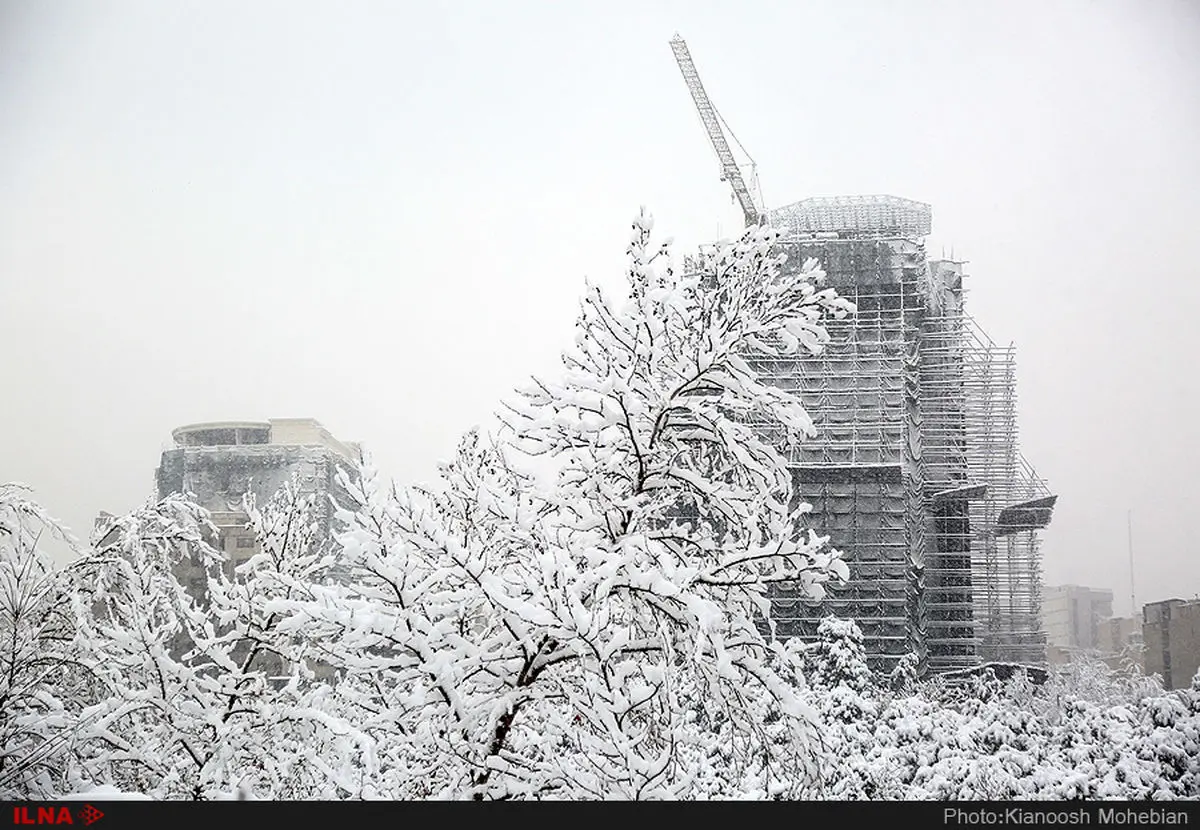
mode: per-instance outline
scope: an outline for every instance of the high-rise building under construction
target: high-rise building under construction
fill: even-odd
[[[784,590],[774,597],[772,613],[781,636],[813,637],[820,619],[830,613],[859,622],[871,663],[884,669],[911,652],[931,671],[965,669],[982,662],[1040,663],[1046,659],[1040,620],[1040,574],[1037,531],[1048,524],[1055,500],[1017,450],[1014,350],[994,344],[964,309],[962,262],[926,259],[924,241],[931,229],[931,210],[927,204],[886,196],[809,199],[771,211],[763,210],[755,166],[709,98],[685,41],[676,34],[669,45],[747,227],[769,224],[778,229],[792,269],[817,258],[827,275],[827,285],[857,304],[858,314],[827,324],[833,341],[820,356],[752,360],[763,377],[800,394],[820,432],[816,439],[787,450],[801,497],[813,506],[810,525],[845,553],[852,577],[821,604],[810,604]],[[739,146],[749,165],[738,164],[732,145]],[[769,441],[776,426],[759,424]]]
[[[821,355],[754,360],[756,367],[771,383],[796,390],[812,415],[819,435],[789,451],[801,498],[813,506],[810,526],[846,554],[852,578],[820,604],[809,604],[783,591],[773,601],[773,613],[782,636],[812,636],[823,615],[853,618],[862,628],[870,661],[882,670],[912,652],[932,671],[966,668],[982,661],[1043,662],[1045,645],[1040,623],[1040,574],[1037,531],[1048,524],[1055,499],[1018,452],[1013,349],[995,345],[964,309],[962,262],[927,259],[923,243],[932,225],[929,205],[890,196],[809,199],[767,213],[766,221],[780,231],[789,269],[815,257],[827,275],[825,285],[857,304],[857,314],[827,324],[833,340]]]

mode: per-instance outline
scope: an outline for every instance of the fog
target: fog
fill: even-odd
[[[98,510],[126,511],[153,494],[153,470],[176,425],[209,420],[315,416],[343,440],[363,440],[381,468],[401,482],[428,482],[463,430],[488,420],[499,399],[531,373],[551,372],[569,339],[584,278],[619,285],[629,221],[644,204],[682,249],[736,233],[741,221],[666,42],[677,31],[686,38],[713,101],[755,160],[768,208],[819,195],[886,193],[931,203],[935,222],[927,251],[969,260],[969,310],[997,342],[1017,344],[1022,450],[1061,498],[1044,540],[1045,581],[1114,589],[1118,614],[1130,612],[1127,513],[1132,510],[1137,603],[1200,593],[1200,562],[1189,524],[1200,511],[1199,264],[1193,248],[1200,212],[1200,5],[1191,2],[657,2],[349,3],[0,2],[0,480],[25,481],[48,508],[85,537]]]

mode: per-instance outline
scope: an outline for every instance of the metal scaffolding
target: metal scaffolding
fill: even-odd
[[[1043,662],[1046,644],[1040,621],[1040,555],[1037,531],[1048,523],[1055,498],[1019,452],[1016,401],[1016,366],[1013,346],[998,346],[963,308],[962,262],[931,261],[931,307],[923,322],[922,365],[922,432],[927,480],[931,487],[939,549],[970,557],[971,579],[954,586],[940,586],[942,608],[960,602],[953,615],[956,620],[966,617],[961,604],[969,602],[979,635],[976,644],[977,657],[986,662]]]
[[[892,196],[874,196],[812,197],[770,212],[768,222],[789,236],[819,233],[837,233],[840,239],[858,236],[876,239],[886,235],[911,238],[922,238],[930,234],[932,218],[930,205]]]
[[[924,586],[929,530],[925,507],[919,424],[919,355],[921,318],[924,313],[925,254],[920,240],[908,238],[823,238],[793,235],[782,241],[790,267],[799,267],[808,257],[821,261],[828,285],[856,304],[858,313],[844,320],[827,322],[832,341],[821,355],[757,361],[755,366],[770,382],[798,390],[817,428],[817,438],[789,450],[799,495],[812,506],[812,527],[846,553],[852,575],[847,585],[833,588],[826,602],[813,605],[783,591],[773,599],[773,612],[781,635],[812,637],[822,616],[830,613],[855,620],[862,629],[869,660],[884,669],[910,651],[926,656],[928,635],[928,617]]]
[[[1055,499],[1017,451],[1014,349],[996,345],[964,310],[962,262],[927,261],[922,242],[930,227],[929,205],[887,196],[807,200],[771,213],[767,219],[784,233],[781,243],[792,269],[815,257],[827,274],[826,284],[858,305],[857,315],[828,323],[832,342],[821,355],[753,360],[754,367],[770,382],[799,392],[818,429],[818,438],[787,450],[801,498],[812,505],[812,527],[845,553],[852,577],[822,604],[810,604],[783,590],[773,598],[772,612],[782,636],[813,636],[821,617],[831,613],[858,621],[871,663],[885,670],[905,653],[915,653],[929,670],[965,669],[982,661],[1043,662],[1044,637],[1040,630],[1040,575],[1037,531],[1048,523]],[[759,424],[765,438],[777,440],[773,425]]]
[[[1055,499],[1017,451],[1015,365],[1012,347],[997,347],[963,309],[962,262],[926,260],[922,242],[932,229],[930,205],[892,196],[843,196],[807,199],[765,213],[744,180],[724,133],[728,130],[704,88],[686,43],[676,34],[670,47],[748,226],[765,223],[777,229],[794,269],[810,257],[820,261],[830,285],[859,306],[857,316],[827,323],[833,340],[821,356],[784,359],[745,358],[770,382],[799,393],[819,430],[817,440],[790,448],[776,424],[756,424],[764,438],[787,452],[801,498],[812,505],[812,526],[846,553],[851,579],[820,606],[804,602],[793,592],[779,591],[773,596],[772,615],[782,636],[814,636],[821,616],[831,613],[858,621],[871,663],[885,669],[905,653],[915,653],[924,668],[944,671],[970,668],[980,662],[1043,662],[1045,637],[1040,630],[1040,574],[1037,531],[1048,524]]]

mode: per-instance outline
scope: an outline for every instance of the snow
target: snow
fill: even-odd
[[[84,792],[56,796],[56,800],[75,801],[114,801],[118,800],[153,801],[154,799],[144,794],[124,791],[112,785],[101,785]]]
[[[721,293],[696,291],[696,278],[672,271],[644,213],[632,223],[626,303],[589,287],[561,378],[534,381],[505,407],[505,430],[492,438],[469,432],[431,489],[394,489],[369,465],[342,480],[358,508],[339,511],[340,533],[332,541],[315,534],[313,504],[294,481],[261,507],[250,503],[250,524],[263,550],[230,573],[208,540],[206,513],[183,496],[153,502],[114,520],[105,539],[66,570],[55,571],[37,549],[37,526],[54,526],[21,488],[0,486],[0,652],[0,798],[303,799],[852,799],[1180,798],[1200,796],[1200,688],[1168,693],[1148,681],[1082,665],[1044,685],[977,680],[965,690],[918,680],[920,657],[911,654],[886,678],[866,666],[861,631],[851,622],[828,617],[811,644],[776,642],[759,628],[772,583],[784,581],[816,598],[850,573],[840,554],[808,529],[784,459],[732,413],[806,434],[812,423],[793,394],[758,382],[747,356],[780,347],[818,349],[826,337],[820,321],[847,310],[810,262],[799,279],[782,279],[767,229],[703,255],[700,267],[722,278]],[[184,554],[197,564],[195,591],[180,583],[178,561]]]

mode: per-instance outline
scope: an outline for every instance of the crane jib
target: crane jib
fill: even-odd
[[[676,60],[700,117],[718,157],[722,171],[722,179],[729,183],[734,195],[742,209],[747,227],[761,223],[761,213],[746,183],[721,126],[721,120],[704,88],[685,41],[677,35],[670,42]]]

